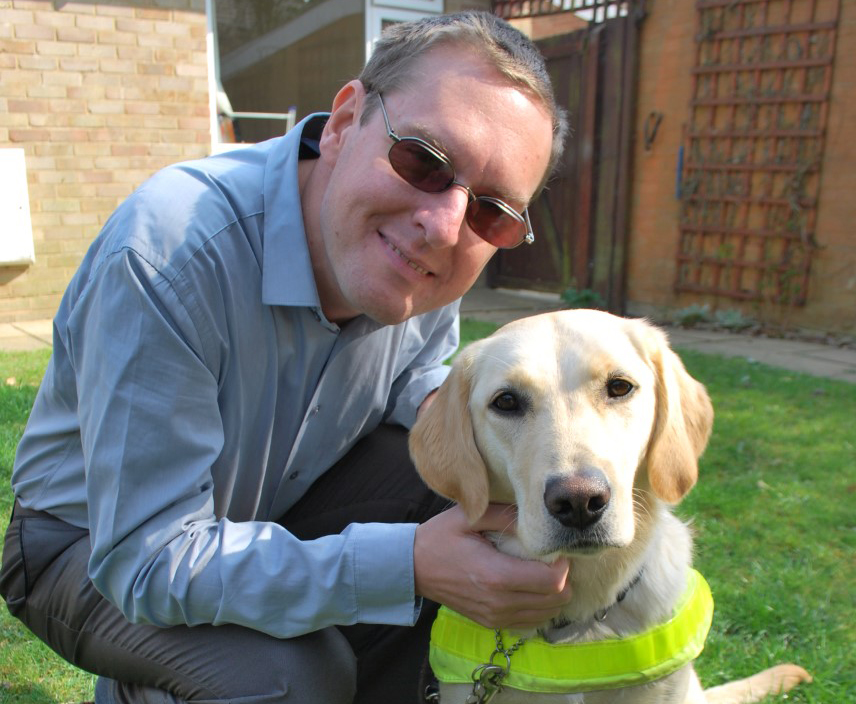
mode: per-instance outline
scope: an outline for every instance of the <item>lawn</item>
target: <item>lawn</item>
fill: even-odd
[[[774,700],[814,704],[839,704],[856,701],[856,559],[856,431],[856,385],[819,379],[748,362],[678,350],[692,374],[707,385],[717,411],[713,438],[702,461],[700,483],[678,509],[679,514],[692,522],[696,536],[696,564],[711,584],[716,602],[714,623],[707,645],[696,664],[704,684],[713,685],[783,661],[799,662],[813,674],[815,682]],[[3,609],[0,613],[0,703],[74,702],[92,698],[93,678],[70,667],[30,637]],[[8,486],[15,447],[47,360],[46,353],[0,353],[0,520],[4,526],[12,503]],[[494,326],[465,321],[461,335],[466,342],[490,333]]]

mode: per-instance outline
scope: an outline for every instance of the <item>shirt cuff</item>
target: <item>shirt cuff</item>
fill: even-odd
[[[358,621],[364,623],[410,626],[415,624],[421,604],[415,593],[413,555],[413,548],[417,524],[391,524],[370,523],[366,524],[354,524],[349,528],[354,531],[355,558],[354,562]]]

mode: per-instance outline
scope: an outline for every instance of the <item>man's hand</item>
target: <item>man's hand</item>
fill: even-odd
[[[471,526],[460,508],[455,506],[417,527],[414,546],[415,585],[417,594],[445,605],[488,628],[528,629],[540,626],[556,616],[571,597],[567,578],[569,566],[567,560],[561,559],[551,565],[536,561],[523,560],[502,554],[479,533],[489,531],[503,532],[514,528],[515,519],[514,508],[506,505],[492,504],[478,521]]]

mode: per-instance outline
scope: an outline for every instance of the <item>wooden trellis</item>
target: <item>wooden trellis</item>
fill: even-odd
[[[815,223],[840,0],[702,0],[696,3],[699,18],[692,98],[680,184],[681,214],[676,290],[742,300],[760,300],[792,305],[805,304],[812,253],[818,246]]]

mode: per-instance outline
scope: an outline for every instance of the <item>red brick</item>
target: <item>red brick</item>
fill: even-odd
[[[9,129],[9,140],[12,142],[30,142],[49,141],[49,131],[44,129]]]
[[[49,108],[49,102],[46,100],[41,100],[19,99],[9,98],[7,103],[9,111],[26,113],[33,112],[48,112]]]

